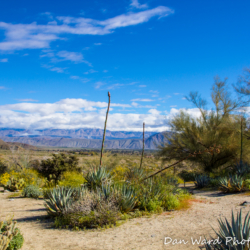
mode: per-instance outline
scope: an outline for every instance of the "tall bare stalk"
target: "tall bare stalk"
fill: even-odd
[[[107,109],[105,122],[104,126],[104,130],[102,144],[101,152],[100,161],[100,168],[102,165],[102,161],[104,146],[105,136],[106,132],[106,128],[108,116],[108,114],[110,106],[110,92],[108,92],[109,101],[108,103],[108,107]]]
[[[142,168],[142,164],[144,155],[144,134],[145,128],[145,124],[143,121],[143,147],[142,152],[140,166],[140,170]]]

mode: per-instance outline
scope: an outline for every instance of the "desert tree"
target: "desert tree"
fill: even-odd
[[[195,162],[206,172],[216,171],[218,168],[228,166],[234,162],[239,157],[240,149],[240,137],[239,132],[241,123],[240,118],[237,112],[246,105],[245,101],[239,96],[232,99],[230,92],[227,89],[226,79],[221,81],[217,76],[215,82],[212,88],[211,95],[212,102],[214,107],[209,109],[208,106],[207,101],[200,96],[197,92],[192,92],[186,97],[196,108],[198,112],[197,116],[192,115],[188,110],[182,110],[169,121],[169,125],[171,129],[172,133],[166,133],[165,135],[168,142],[162,147],[160,147],[159,156],[162,157],[163,161],[168,161],[173,159],[178,160],[186,158],[190,161]],[[199,152],[204,152],[207,149],[206,153],[199,154]],[[187,157],[192,154],[194,157]],[[218,150],[210,150],[214,148]]]

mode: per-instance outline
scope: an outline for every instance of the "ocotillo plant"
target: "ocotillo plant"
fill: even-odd
[[[104,144],[106,131],[106,127],[107,123],[108,115],[110,104],[110,92],[108,92],[109,101],[107,110],[106,115],[106,117],[104,126],[104,130],[102,144],[101,152],[100,161],[100,168],[102,165],[102,160],[103,154]]]
[[[145,123],[143,123],[143,147],[142,152],[140,166],[140,170],[142,168],[142,164],[144,155],[144,135],[145,127]]]

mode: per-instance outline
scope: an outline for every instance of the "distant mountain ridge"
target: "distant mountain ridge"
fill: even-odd
[[[54,129],[36,130],[34,131],[22,129],[0,129],[0,137],[3,141],[8,142],[16,142],[24,144],[28,144],[33,146],[50,147],[86,148],[100,149],[102,144],[103,130],[99,129],[88,129],[68,130]],[[105,148],[110,149],[142,149],[142,132],[109,131],[106,131]],[[167,142],[166,138],[164,137],[164,133],[149,132],[145,132],[145,149],[149,149],[153,150],[157,149],[159,145],[162,145]]]
[[[103,129],[92,129],[88,128],[76,129],[47,129],[39,130],[23,129],[1,128],[0,129],[0,137],[17,137],[15,136],[22,137],[22,136],[29,137],[58,137],[71,138],[94,139],[102,139],[103,135]],[[124,131],[114,131],[106,130],[106,139],[128,139],[126,138],[134,139],[138,139],[142,138],[143,134],[142,132]],[[158,133],[156,132],[145,132],[145,138],[147,138],[154,134]]]

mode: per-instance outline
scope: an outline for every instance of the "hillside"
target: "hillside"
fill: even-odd
[[[50,147],[58,147],[81,148],[88,148],[99,149],[101,148],[102,140],[100,139],[92,139],[70,138],[58,137],[54,138],[50,137],[26,137],[24,136],[20,137],[16,136],[14,137],[2,137],[0,138],[6,142],[15,142],[27,144],[35,146]],[[109,149],[142,149],[142,139],[117,139],[115,140],[105,140],[105,147]],[[145,149],[157,149],[157,145],[161,145],[165,141],[163,133],[158,133],[151,136],[145,140]]]

